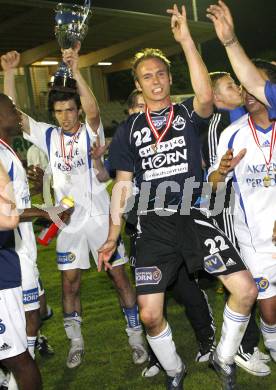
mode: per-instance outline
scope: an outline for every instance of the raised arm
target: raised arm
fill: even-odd
[[[213,23],[218,37],[225,48],[233,69],[240,82],[250,94],[254,95],[259,100],[269,106],[269,104],[265,96],[264,88],[265,86],[265,81],[256,67],[249,58],[240,44],[235,34],[233,19],[229,9],[223,1],[219,0],[217,5],[210,5],[207,9],[207,16]]]
[[[181,46],[184,52],[188,64],[192,86],[195,94],[194,105],[195,110],[200,117],[207,117],[211,115],[213,111],[213,97],[211,84],[207,69],[201,57],[191,36],[188,25],[187,20],[185,7],[183,5],[180,13],[175,3],[173,9],[168,9],[167,12],[172,15],[171,20],[171,27],[175,39]]]
[[[82,76],[80,70],[78,66],[79,61],[79,57],[78,53],[79,47],[76,49],[67,49],[63,51],[63,59],[66,64],[71,68],[73,76],[77,83],[78,92],[80,96],[81,104],[84,112],[86,116],[86,119],[92,130],[96,133],[100,123],[100,117],[99,108],[95,97],[91,90]]]
[[[117,171],[115,183],[113,188],[111,200],[110,219],[109,230],[108,237],[106,241],[98,251],[99,252],[98,267],[98,271],[101,271],[103,264],[106,271],[107,270],[113,268],[109,263],[110,258],[115,251],[117,246],[117,241],[120,235],[121,230],[123,221],[123,214],[124,214],[128,199],[131,197],[132,193],[133,184],[132,183],[133,173],[124,171]]]
[[[98,135],[95,142],[92,146],[90,150],[90,156],[92,157],[93,161],[93,166],[95,170],[97,178],[100,182],[107,182],[110,178],[110,176],[108,171],[104,165],[103,161],[104,159],[104,155],[109,147],[109,143],[107,143],[101,147],[99,137]]]
[[[20,54],[16,51],[11,51],[2,56],[1,57],[1,64],[4,74],[4,93],[13,99],[14,102],[17,106],[17,98],[15,84],[15,76],[16,70],[19,65],[20,61]],[[22,121],[22,126],[24,131],[29,135],[30,131],[28,116],[21,111]]]

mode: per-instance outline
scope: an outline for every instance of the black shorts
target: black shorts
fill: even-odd
[[[231,274],[231,273],[247,269],[238,252],[222,230],[218,228],[216,223],[213,218],[209,218],[198,209],[192,208],[190,215],[180,215],[177,213],[166,216],[160,216],[152,212],[139,217],[138,226],[138,234],[136,244],[137,253],[135,275],[136,288],[138,294],[149,294],[161,292],[165,292],[168,286],[174,282],[178,275],[178,270],[184,261],[189,273],[203,269],[214,276]]]

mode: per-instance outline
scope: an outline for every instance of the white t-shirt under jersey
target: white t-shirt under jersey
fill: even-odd
[[[65,151],[65,159],[62,150],[62,135],[61,128],[41,122],[37,122],[29,117],[30,131],[30,135],[24,133],[24,137],[44,151],[48,156],[53,177],[53,186],[57,204],[65,196],[72,196],[75,203],[75,208],[71,218],[70,226],[74,221],[83,222],[89,217],[109,214],[109,197],[104,184],[99,182],[96,177],[93,167],[93,163],[89,155],[90,148],[96,139],[96,135],[89,126],[87,122],[81,126],[77,133],[73,135],[63,132]],[[99,136],[101,145],[104,145],[104,131],[101,123],[97,132]],[[66,156],[70,165],[66,164]],[[72,159],[69,157],[72,153]]]
[[[251,129],[248,122],[248,113],[224,130],[220,137],[216,162],[209,170],[209,174],[218,168],[220,160],[229,148],[234,150],[234,156],[238,154],[244,147],[247,151],[245,155],[232,172],[228,174],[226,180],[233,176],[236,200],[235,198],[234,224],[236,235],[241,246],[252,246],[257,252],[270,253],[276,253],[276,249],[272,242],[272,235],[274,223],[276,219],[276,144],[275,146],[269,168],[269,172],[271,179],[271,186],[265,187],[262,179],[267,175],[264,154],[267,161],[269,157],[272,130],[272,126],[267,129],[263,129],[257,126],[256,127],[258,137],[261,147],[261,151],[255,142]]]

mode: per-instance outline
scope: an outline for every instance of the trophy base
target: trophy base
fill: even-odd
[[[63,76],[56,76],[54,77],[54,81],[51,89],[54,90],[64,92],[75,92],[77,91],[77,87],[76,80],[70,77],[68,77],[65,75]]]

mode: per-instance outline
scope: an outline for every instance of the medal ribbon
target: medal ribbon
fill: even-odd
[[[62,157],[64,161],[65,164],[71,168],[71,165],[70,160],[72,160],[73,156],[73,150],[76,138],[77,138],[80,128],[79,128],[72,138],[72,142],[70,148],[68,157],[66,154],[66,151],[64,139],[64,135],[62,131],[61,130],[60,139],[60,144]],[[81,125],[80,126],[81,128]]]
[[[267,160],[265,155],[261,147],[258,136],[257,131],[255,127],[254,123],[250,115],[249,114],[248,121],[249,125],[251,129],[254,140],[258,147],[262,153],[265,161],[267,172],[268,176],[269,174],[269,168],[271,161],[275,144],[276,140],[276,123],[274,120],[273,125],[270,143],[269,159]]]
[[[4,145],[21,163],[21,161],[20,159],[14,150],[3,140],[0,138],[0,144]]]
[[[146,111],[145,112],[147,121],[150,128],[155,137],[156,141],[155,145],[158,146],[159,144],[163,139],[171,126],[174,117],[174,113],[173,106],[171,103],[169,114],[167,119],[165,128],[160,135],[159,135],[158,131],[155,126],[150,115],[150,113],[148,107],[146,107]]]

